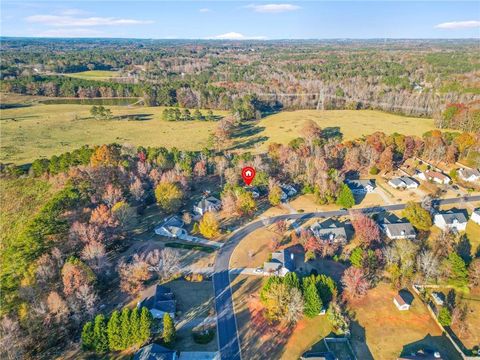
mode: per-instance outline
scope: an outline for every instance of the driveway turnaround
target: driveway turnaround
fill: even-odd
[[[217,315],[217,333],[220,357],[223,360],[242,360],[236,321],[230,284],[229,271],[229,264],[231,256],[235,248],[242,239],[252,232],[262,227],[280,220],[298,219],[305,220],[313,218],[325,218],[348,215],[348,210],[338,210],[334,211],[287,214],[281,215],[250,223],[234,232],[230,238],[226,241],[217,254],[214,270],[213,281],[215,300],[215,307]],[[435,207],[441,205],[480,201],[480,195],[454,198],[433,200],[431,204]],[[389,205],[356,209],[354,211],[362,211],[366,213],[379,213],[379,212],[400,210],[404,209],[406,204]]]

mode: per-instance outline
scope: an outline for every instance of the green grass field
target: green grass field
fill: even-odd
[[[114,142],[134,145],[175,147],[186,150],[199,150],[207,145],[209,136],[215,127],[215,122],[168,122],[161,119],[163,107],[148,107],[106,106],[112,110],[115,120],[104,121],[94,120],[90,115],[91,105],[69,104],[39,104],[39,97],[25,97],[24,103],[21,96],[2,95],[2,103],[28,104],[29,106],[19,107],[2,110],[0,115],[1,135],[0,162],[26,163],[40,157],[48,157],[78,148],[84,144],[95,145]],[[236,132],[233,148],[256,152],[264,151],[271,142],[287,143],[300,135],[300,130],[305,120],[311,119],[315,121],[323,128],[338,127],[346,141],[377,131],[389,133],[397,132],[409,135],[421,135],[425,132],[434,128],[433,120],[407,117],[375,111],[336,110],[332,111],[300,110],[299,111],[283,112],[269,116],[257,122],[249,122]],[[226,115],[226,111],[214,111],[218,115]],[[138,120],[131,121],[132,117]]]
[[[300,131],[305,120],[313,120],[323,129],[333,127],[339,127],[344,139],[349,140],[370,134],[376,131],[382,131],[389,134],[396,132],[408,135],[415,135],[420,136],[424,133],[435,128],[433,119],[416,118],[397,115],[371,110],[331,110],[327,111],[309,110],[299,110],[295,111],[284,111],[265,118],[258,123],[258,127],[265,129],[257,135],[269,137],[268,142],[287,143],[293,139],[300,136]],[[262,147],[265,148],[268,143],[264,143]]]
[[[0,233],[0,245],[2,249],[10,244],[23,230],[29,219],[52,197],[55,192],[49,183],[40,179],[23,178],[17,179],[10,179],[2,178],[0,181],[0,227],[2,230]]]
[[[32,106],[2,110],[0,118],[1,134],[0,162],[26,163],[40,157],[48,157],[78,148],[85,144],[94,145],[116,142],[123,144],[175,147],[188,150],[199,150],[207,145],[210,132],[215,126],[214,122],[193,121],[185,122],[169,122],[162,120],[163,107],[142,107],[108,106],[112,111],[114,116],[123,117],[123,120],[112,120],[104,121],[92,119],[89,112],[92,106],[86,105],[58,104],[52,105],[36,104]],[[135,117],[140,120],[129,121],[127,117]],[[215,111],[214,114],[223,115],[227,112]]]
[[[85,71],[81,72],[64,74],[66,76],[83,79],[90,80],[107,80],[112,78],[119,77],[119,75],[118,71],[98,70],[92,70],[90,71]]]

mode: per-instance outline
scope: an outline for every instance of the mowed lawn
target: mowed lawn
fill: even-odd
[[[396,359],[404,351],[414,351],[422,344],[435,348],[449,359],[455,359],[455,353],[452,349],[447,339],[443,336],[441,331],[429,314],[427,309],[418,297],[414,297],[410,311],[399,311],[393,303],[393,298],[398,292],[392,289],[390,285],[382,283],[375,288],[368,291],[367,296],[350,306],[356,315],[353,333],[353,345],[357,344],[356,337],[365,338],[369,351],[374,359]],[[370,356],[362,356],[366,358]]]
[[[122,144],[130,144],[134,145],[176,147],[182,150],[199,150],[207,146],[209,135],[215,126],[215,122],[198,121],[178,122],[169,122],[162,119],[163,107],[143,107],[107,106],[117,118],[122,116],[122,120],[95,120],[90,115],[91,105],[54,104],[37,104],[32,106],[2,110],[0,118],[1,124],[1,135],[0,162],[26,163],[40,157],[48,157],[78,148],[86,144],[97,145],[116,142]],[[127,120],[129,116],[135,116],[140,120]],[[215,111],[216,115],[223,115],[227,112]]]
[[[339,127],[344,139],[349,140],[370,134],[376,131],[382,131],[388,134],[396,132],[408,135],[416,135],[420,136],[427,131],[434,129],[433,119],[416,118],[396,115],[378,111],[368,110],[330,110],[326,111],[310,110],[298,110],[296,111],[285,111],[267,117],[261,120],[257,126],[266,128],[259,135],[269,137],[268,142],[287,143],[293,139],[300,136],[300,132],[303,124],[306,120],[313,120],[323,129],[331,127]],[[265,142],[262,146],[266,147]]]

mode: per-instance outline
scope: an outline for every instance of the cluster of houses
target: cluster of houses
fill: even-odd
[[[304,254],[298,255],[298,251],[292,251],[292,249],[283,249],[271,253],[271,259],[263,264],[263,272],[282,276],[291,271],[295,271],[298,266],[299,261],[303,262]],[[348,231],[349,223],[342,223],[328,220],[323,222],[317,222],[310,226],[310,230],[317,239],[325,243],[345,245],[348,240]],[[391,240],[405,239],[412,240],[416,239],[417,234],[412,224],[405,219],[401,219],[393,215],[390,215],[383,218],[380,223],[380,227],[385,236]],[[448,210],[434,214],[434,225],[445,231],[449,231],[460,232],[465,231],[468,220],[466,212],[458,210]],[[472,213],[470,219],[475,223],[480,224],[480,208],[476,208]],[[406,306],[399,297],[396,303],[403,308]]]

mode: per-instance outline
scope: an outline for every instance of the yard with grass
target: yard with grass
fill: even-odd
[[[142,107],[108,106],[112,111],[114,118],[110,120],[95,120],[90,114],[91,105],[63,104],[34,104],[30,106],[2,110],[0,118],[2,130],[1,135],[1,147],[0,162],[13,162],[19,164],[30,162],[39,157],[48,157],[78,148],[86,144],[97,145],[116,142],[122,144],[130,144],[134,145],[176,147],[183,150],[199,150],[207,146],[209,135],[215,126],[214,122],[199,121],[177,122],[169,122],[162,119],[163,107]],[[226,112],[214,112],[218,115],[224,115]]]
[[[269,354],[269,358],[290,360],[291,359],[298,359],[300,355],[329,334],[332,330],[330,325],[325,316],[318,316],[312,319],[304,319],[299,322],[292,328],[280,328],[277,326],[272,326],[265,322],[260,315],[261,305],[257,295],[265,278],[244,276],[240,275],[232,279],[232,287],[233,297],[242,354],[243,359],[265,359],[265,354]]]
[[[431,317],[427,309],[418,297],[415,296],[409,311],[399,311],[393,302],[393,298],[398,292],[392,289],[390,285],[381,282],[376,288],[369,290],[367,296],[356,302],[350,304],[350,308],[355,314],[352,333],[352,343],[357,352],[364,355],[358,358],[395,359],[403,352],[417,351],[419,346],[426,345],[439,351],[449,359],[457,359],[458,356],[449,342]],[[362,340],[366,341],[368,349],[362,349]]]
[[[471,349],[475,346],[480,346],[480,331],[478,331],[480,328],[480,288],[477,287],[471,291],[468,295],[463,295],[463,300],[467,303],[469,310],[465,321],[468,325],[468,328],[466,332],[462,333],[455,324],[452,325],[452,329],[462,342],[466,348]]]

